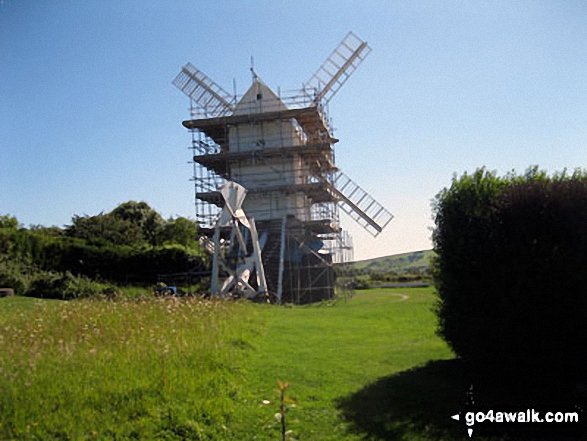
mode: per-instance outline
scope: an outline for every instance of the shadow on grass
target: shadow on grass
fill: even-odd
[[[366,439],[379,440],[426,439],[462,439],[465,434],[463,427],[449,418],[459,411],[466,398],[465,394],[470,383],[460,359],[431,361],[421,366],[378,380],[352,395],[342,398],[337,406],[345,419],[351,423],[351,432],[364,435]]]
[[[369,440],[469,440],[464,422],[458,423],[450,417],[464,410],[467,402],[467,393],[471,384],[475,384],[475,403],[498,409],[498,403],[510,406],[517,410],[532,409],[547,403],[563,403],[551,395],[544,395],[541,391],[517,390],[515,383],[500,386],[494,382],[472,381],[461,359],[431,361],[424,365],[380,379],[357,392],[338,401],[337,406],[345,420],[351,422],[350,431]],[[532,428],[525,425],[504,429],[495,428],[491,434],[475,425],[476,439],[497,441],[502,440],[568,440],[587,439],[584,410],[587,409],[584,400],[573,398],[572,403],[579,404],[581,425],[571,432],[551,424]],[[549,410],[559,410],[557,406],[551,406]]]

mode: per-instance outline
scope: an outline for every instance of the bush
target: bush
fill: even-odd
[[[97,283],[84,276],[75,276],[68,272],[63,273],[47,272],[41,272],[36,274],[26,294],[28,296],[49,299],[57,299],[68,300],[80,298],[96,297],[102,295],[107,295],[112,291],[111,287]]]
[[[16,295],[23,295],[28,289],[30,282],[30,277],[26,275],[27,271],[24,265],[18,263],[0,256],[0,287],[11,288],[13,289]]]
[[[354,289],[361,290],[366,289],[370,289],[371,287],[371,285],[369,281],[363,278],[358,278],[354,283]]]
[[[587,370],[587,327],[587,183],[587,175],[577,172],[571,176],[562,174],[550,177],[534,168],[522,176],[509,175],[501,178],[483,169],[453,180],[451,188],[443,190],[436,198],[434,207],[436,227],[433,236],[436,254],[432,265],[439,299],[437,311],[439,319],[439,333],[459,356],[468,361],[477,374],[484,376],[500,373],[504,380],[544,385],[545,381],[557,386],[572,386],[577,382],[584,381]]]

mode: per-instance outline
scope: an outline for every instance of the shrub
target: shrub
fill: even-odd
[[[450,189],[444,189],[436,198],[434,205],[436,227],[433,235],[436,257],[433,262],[433,270],[439,301],[437,312],[439,319],[439,333],[459,356],[468,361],[478,374],[485,376],[500,373],[510,381],[571,386],[584,379],[587,371],[587,329],[584,325],[587,320],[587,175],[577,172],[570,177],[564,173],[550,177],[534,168],[522,176],[511,175],[501,178],[483,169],[453,179]]]
[[[56,299],[69,300],[79,298],[95,297],[101,295],[107,295],[112,291],[109,286],[100,284],[84,276],[75,276],[68,272],[63,273],[47,272],[40,272],[35,275],[26,294],[27,296],[51,299]]]
[[[354,283],[354,289],[361,290],[366,289],[370,289],[371,287],[371,285],[369,281],[363,278],[358,278]]]
[[[30,283],[30,277],[26,275],[27,271],[24,265],[12,260],[0,257],[0,287],[12,288],[17,295],[24,295],[28,288]]]

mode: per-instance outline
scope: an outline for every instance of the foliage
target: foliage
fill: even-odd
[[[6,215],[0,215],[0,229],[17,229],[19,224],[18,225],[18,220],[14,217],[8,214],[4,214]]]
[[[84,242],[75,241],[69,242],[64,241],[51,243],[46,249],[47,255],[55,256],[50,262],[46,269],[63,272],[68,270],[77,273],[83,274],[89,277],[98,278],[118,283],[155,283],[159,274],[172,273],[186,271],[194,267],[198,267],[203,265],[200,255],[178,245],[172,245],[160,247],[135,249],[128,247],[109,245],[102,246],[90,245]]]
[[[75,276],[68,272],[63,273],[45,272],[39,272],[34,276],[26,293],[27,296],[50,299],[70,300],[80,298],[95,297],[112,292],[113,288],[103,284],[100,284],[84,276]]]
[[[162,227],[158,241],[159,243],[170,244],[179,244],[189,248],[197,247],[199,238],[197,231],[197,226],[195,222],[183,217],[179,217],[166,221]]]
[[[163,218],[146,203],[142,202],[129,201],[121,204],[110,213],[110,216],[122,222],[127,222],[134,226],[139,228],[142,234],[143,239],[153,246],[158,244],[158,237],[163,227]]]
[[[200,271],[205,270],[207,264],[198,242],[198,234],[196,222],[180,217],[166,221],[145,203],[130,201],[119,206],[110,213],[93,216],[74,216],[71,225],[62,230],[56,227],[33,226],[29,229],[19,228],[16,219],[7,215],[0,217],[0,283],[14,288],[17,293],[28,294],[45,292],[44,297],[63,298],[54,290],[74,285],[67,272],[100,281],[121,284],[135,283],[150,284],[157,282],[159,274],[179,273],[191,270]],[[82,278],[77,279],[84,292],[93,292],[93,288]],[[28,287],[33,281],[35,290],[29,291]],[[68,293],[65,298],[76,297]],[[31,280],[36,273],[38,280]]]
[[[30,225],[29,230],[39,234],[41,234],[45,236],[52,236],[59,237],[64,235],[65,233],[62,229],[56,226],[46,227],[42,225]]]
[[[360,290],[369,289],[371,288],[371,285],[369,281],[364,278],[357,278],[354,283],[353,285],[354,289]]]
[[[134,224],[131,220],[122,219],[109,215],[100,214],[95,216],[74,216],[72,219],[72,225],[66,228],[66,234],[71,237],[85,240],[91,243],[99,244],[110,243],[125,246],[139,246],[145,243],[143,232],[139,225]]]
[[[551,177],[533,167],[520,177],[512,173],[502,178],[484,169],[453,179],[450,189],[444,189],[436,198],[434,207],[436,226],[433,237],[437,257],[434,261],[434,277],[440,300],[438,308],[439,332],[457,354],[464,358],[480,376],[501,376],[503,380],[559,386],[566,382],[568,387],[584,378],[587,367],[587,330],[584,325],[587,320],[587,274],[584,269],[587,265],[587,175],[579,171],[571,175],[563,173]]]
[[[0,287],[11,287],[16,295],[24,295],[28,290],[30,283],[30,277],[29,272],[25,266],[17,262],[0,255]]]
[[[183,217],[171,218],[166,221],[145,202],[128,201],[120,205],[107,214],[101,213],[94,216],[73,216],[71,225],[66,228],[67,236],[83,239],[96,245],[112,244],[128,246],[136,248],[147,246],[160,246],[166,244],[178,244],[187,247],[197,247],[198,240],[197,223]]]

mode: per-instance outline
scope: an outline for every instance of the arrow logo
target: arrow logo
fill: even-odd
[[[460,414],[454,414],[456,415],[452,415],[451,417],[453,420],[460,421]],[[473,429],[469,427],[467,431],[470,438],[472,437]]]

